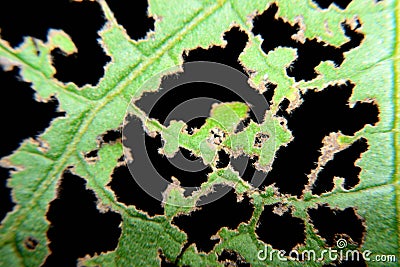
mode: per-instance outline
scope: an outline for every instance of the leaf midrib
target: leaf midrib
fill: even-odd
[[[92,122],[101,109],[114,99],[117,96],[136,78],[144,71],[163,55],[173,46],[181,40],[181,37],[194,28],[200,23],[206,19],[224,5],[226,1],[223,1],[216,4],[206,10],[202,9],[200,13],[193,19],[189,25],[185,25],[177,34],[171,36],[167,42],[163,42],[161,47],[156,49],[158,52],[152,57],[147,58],[137,66],[140,68],[133,71],[117,83],[114,88],[106,94],[104,98],[95,103],[94,106],[79,126],[79,129],[73,137],[71,141],[64,151],[59,157],[56,163],[48,174],[47,177],[34,194],[31,201],[24,207],[20,206],[19,211],[18,209],[19,215],[14,220],[16,221],[12,228],[18,228],[30,210],[34,207],[38,200],[54,181],[56,179],[58,179],[59,175],[72,155],[77,152],[76,147],[80,142],[81,138],[87,131]],[[4,237],[0,243],[0,246],[2,246],[10,241],[13,242],[16,231],[9,231]],[[99,2],[103,8],[106,8],[104,1]]]

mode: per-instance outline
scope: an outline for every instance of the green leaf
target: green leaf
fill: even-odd
[[[40,266],[50,253],[46,233],[49,227],[46,215],[49,204],[56,196],[57,185],[66,168],[87,180],[87,187],[94,191],[99,199],[98,208],[114,210],[122,215],[122,233],[116,250],[83,259],[81,264],[108,266],[156,266],[160,264],[159,249],[168,261],[181,265],[202,266],[221,266],[216,257],[225,249],[234,250],[253,266],[276,265],[303,265],[299,262],[287,261],[262,262],[257,257],[257,252],[265,246],[255,232],[264,205],[283,203],[294,210],[292,215],[303,220],[306,228],[306,242],[299,246],[299,250],[312,249],[319,252],[328,246],[318,233],[306,212],[321,203],[340,209],[354,207],[358,215],[364,220],[367,231],[360,250],[371,250],[374,254],[399,255],[400,245],[400,178],[399,149],[400,145],[399,38],[399,2],[394,0],[376,2],[353,0],[344,11],[332,5],[324,12],[311,0],[294,1],[284,0],[278,2],[278,15],[293,24],[301,21],[304,38],[317,38],[336,47],[348,41],[340,25],[344,21],[359,17],[365,37],[360,46],[345,53],[345,61],[338,67],[323,61],[316,69],[318,77],[308,82],[296,82],[286,74],[285,70],[296,57],[296,50],[289,48],[278,48],[266,54],[261,49],[261,37],[252,35],[252,18],[266,9],[271,1],[245,1],[235,0],[201,1],[149,0],[149,14],[156,19],[154,34],[140,41],[130,40],[123,27],[119,25],[104,0],[98,0],[107,21],[100,33],[102,47],[112,59],[105,68],[105,73],[96,86],[85,86],[81,88],[72,83],[65,84],[55,79],[50,52],[56,47],[69,54],[77,51],[74,44],[63,31],[50,30],[46,42],[27,37],[18,48],[13,48],[5,41],[0,39],[0,63],[6,71],[19,66],[21,79],[29,83],[36,92],[35,99],[45,102],[54,96],[59,100],[59,110],[65,112],[65,116],[53,120],[49,128],[41,135],[24,141],[14,153],[0,161],[3,166],[16,168],[8,182],[16,207],[4,219],[0,228],[0,266]],[[360,183],[354,189],[345,190],[339,177],[333,191],[318,197],[307,191],[303,198],[282,195],[272,186],[262,190],[254,188],[229,167],[222,170],[216,168],[216,152],[223,148],[233,155],[259,156],[257,169],[268,172],[279,148],[289,143],[293,138],[283,119],[276,115],[283,98],[290,100],[289,110],[293,110],[303,104],[299,93],[308,90],[323,90],[327,85],[341,83],[350,79],[355,86],[350,102],[373,100],[380,107],[379,123],[375,126],[366,126],[353,136],[335,135],[334,139],[345,147],[361,137],[368,139],[369,148],[355,164],[361,168]],[[250,39],[238,60],[249,73],[249,83],[260,92],[266,91],[265,82],[277,84],[271,107],[263,124],[252,123],[237,134],[235,130],[240,121],[248,116],[249,107],[240,102],[225,103],[214,106],[206,123],[193,135],[187,135],[185,123],[173,121],[167,128],[146,115],[135,106],[130,104],[132,99],[138,99],[146,92],[158,90],[162,76],[181,71],[182,54],[198,47],[222,46],[226,44],[222,37],[233,25],[238,25]],[[164,141],[163,153],[170,158],[181,147],[188,149],[212,167],[213,171],[197,193],[186,198],[179,187],[171,187],[165,198],[165,215],[152,217],[132,206],[127,206],[117,201],[113,192],[107,187],[112,173],[123,153],[122,143],[101,145],[96,141],[98,136],[122,125],[127,111],[140,118],[148,131],[160,133]],[[250,222],[241,223],[237,229],[222,228],[217,234],[221,240],[209,254],[198,252],[193,244],[183,249],[188,237],[170,222],[177,214],[193,212],[195,202],[217,184],[233,184],[237,195],[247,194],[252,200],[255,210]],[[225,139],[209,147],[210,133],[215,128],[227,134]],[[255,137],[264,132],[271,138],[264,141],[261,147],[253,147]],[[95,149],[99,150],[96,162],[89,162],[83,155]],[[29,237],[37,240],[38,244],[32,251],[24,244]],[[320,267],[329,260],[307,264]],[[378,265],[377,261],[367,263],[372,266]]]

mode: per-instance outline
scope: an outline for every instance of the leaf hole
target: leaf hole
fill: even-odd
[[[269,135],[266,133],[257,133],[255,137],[254,143],[254,147],[261,148],[264,143],[269,139]]]
[[[19,147],[21,140],[41,134],[49,126],[51,121],[55,118],[65,116],[65,113],[58,111],[59,103],[53,96],[47,101],[43,100],[35,101],[35,91],[30,87],[30,83],[23,82],[19,77],[19,68],[14,67],[11,71],[5,72],[0,67],[0,82],[4,88],[9,90],[2,90],[2,96],[0,104],[0,112],[8,115],[2,117],[3,129],[8,129],[2,131],[2,138],[7,141],[2,144],[0,152],[0,157],[6,156]]]
[[[254,208],[246,194],[240,202],[237,201],[237,196],[231,187],[223,185],[216,185],[213,192],[206,196],[202,196],[200,199],[200,203],[214,197],[222,192],[229,190],[228,193],[214,201],[202,206],[197,210],[193,211],[189,214],[181,215],[173,219],[172,223],[176,225],[188,235],[188,244],[195,243],[199,251],[210,252],[218,241],[218,240],[211,237],[216,234],[221,227],[226,227],[230,229],[236,229],[240,223],[249,221],[252,215]],[[211,219],[213,223],[209,223]]]
[[[255,155],[255,156],[250,157],[246,155],[241,155],[236,158],[232,157],[231,158],[231,165],[235,171],[238,171],[241,178],[249,183],[253,186],[257,187],[261,184],[264,179],[266,175],[267,174],[262,171],[255,169],[255,165],[258,161],[259,157]]]
[[[47,214],[47,218],[51,224],[47,233],[50,243],[51,254],[46,259],[44,266],[75,266],[77,263],[77,259],[89,255],[93,256],[100,253],[114,250],[117,246],[121,231],[119,226],[121,222],[121,216],[117,213],[109,211],[105,212],[101,212],[97,209],[96,204],[98,200],[93,191],[86,188],[86,181],[80,177],[75,175],[65,170],[58,189],[57,198],[51,202]]]
[[[297,57],[287,69],[287,73],[290,77],[294,77],[296,81],[304,80],[308,81],[318,77],[314,68],[324,61],[332,61],[336,67],[340,66],[344,60],[344,53],[360,45],[364,37],[362,33],[353,29],[345,23],[341,23],[344,33],[350,40],[339,47],[336,47],[316,39],[306,39],[303,43],[292,37],[300,32],[300,25],[297,23],[293,25],[283,19],[276,16],[279,8],[276,4],[272,4],[269,8],[260,15],[255,17],[253,23],[254,26],[252,31],[255,35],[260,34],[264,40],[261,46],[262,50],[267,54],[271,51],[278,47],[291,47],[297,49]]]
[[[117,162],[118,160],[118,163],[124,163],[125,161],[125,156],[123,155],[119,158],[118,158]]]
[[[368,144],[366,138],[360,138],[352,144],[347,148],[340,151],[335,154],[333,159],[328,162],[322,169],[318,174],[317,179],[312,189],[312,193],[320,195],[323,193],[332,191],[334,187],[334,177],[340,177],[344,178],[344,187],[347,191],[353,188],[359,183],[359,175],[362,169],[354,164],[360,158],[362,154],[368,150]]]
[[[141,109],[146,112],[150,118],[154,118],[167,127],[172,120],[181,120],[186,123],[190,122],[188,125],[187,130],[189,134],[193,134],[193,129],[201,127],[210,114],[211,107],[213,103],[228,102],[245,102],[242,98],[234,92],[222,86],[216,84],[204,82],[192,82],[177,86],[165,93],[161,89],[157,92],[144,94],[142,98],[134,103]],[[206,101],[200,105],[196,106],[196,110],[197,114],[195,119],[186,119],[184,112],[173,112],[178,106],[183,105],[188,101],[192,101],[201,98],[207,98],[211,100]],[[162,84],[176,81],[180,77],[167,76],[162,82],[160,88],[167,87]],[[155,103],[155,105],[150,105],[150,103]],[[249,90],[253,90],[249,86]]]
[[[222,130],[216,127],[210,130],[210,134],[211,134],[209,139],[210,143],[217,145],[217,146],[223,143],[223,142],[226,138],[226,133]]]
[[[20,79],[19,72],[19,68],[15,67],[11,70],[6,72],[0,67],[0,83],[5,90],[2,90],[2,96],[0,99],[0,112],[7,115],[2,116],[2,137],[3,141],[0,147],[0,158],[8,155],[18,148],[23,140],[30,137],[35,137],[42,133],[49,126],[51,121],[55,118],[64,116],[66,113],[58,111],[58,102],[55,98],[51,98],[46,102],[41,102],[35,101],[35,91],[31,88],[30,83],[24,82]],[[13,168],[4,164],[0,169],[0,201],[2,204],[0,210],[0,221],[5,217],[7,213],[11,211],[15,205],[12,200],[11,194],[11,190],[7,185],[7,181]],[[40,142],[38,141],[39,148],[41,150]],[[0,14],[5,10],[2,8]],[[2,27],[2,38],[4,29]],[[3,19],[1,16],[0,21]]]
[[[207,181],[208,177],[208,173],[212,173],[212,168],[204,164],[202,160],[188,160],[178,151],[173,157],[169,158],[162,154],[163,142],[161,135],[150,136],[146,133],[144,133],[141,121],[137,117],[132,117],[128,123],[124,126],[124,140],[123,144],[125,148],[129,148],[132,152],[133,161],[128,166],[134,175],[137,175],[136,179],[141,180],[145,177],[150,177],[146,179],[151,179],[153,190],[158,194],[158,198],[162,200],[163,193],[167,188],[167,184],[164,180],[172,183],[172,176],[176,177],[182,187],[191,187],[195,188],[200,187],[203,182]],[[192,191],[187,188],[185,195],[191,194]]]
[[[272,104],[273,97],[276,89],[278,85],[271,82],[267,82],[265,85],[266,90],[263,93],[263,95],[268,103],[269,106],[273,105]]]
[[[258,120],[255,115],[253,111],[251,109],[250,112],[246,115],[248,115],[245,119],[241,120],[237,127],[236,128],[234,132],[237,133],[241,132],[242,131],[247,127],[250,125],[251,121],[256,122],[258,122]]]
[[[353,0],[312,0],[313,2],[317,4],[319,8],[323,9],[327,9],[332,4],[336,5],[338,7],[343,10],[347,8],[347,7],[351,2]]]
[[[104,75],[104,71],[103,67],[110,59],[105,54],[103,50],[97,42],[98,36],[97,32],[101,29],[104,24],[103,14],[98,4],[88,1],[83,1],[79,3],[67,0],[33,2],[20,0],[16,1],[3,2],[0,12],[0,27],[2,30],[2,38],[9,41],[14,48],[21,43],[24,36],[30,36],[43,40],[47,40],[48,29],[62,29],[70,36],[78,49],[78,53],[70,56],[66,56],[57,48],[53,49],[51,53],[53,64],[57,71],[55,78],[63,82],[73,82],[79,86],[87,84],[97,84],[98,80]]]
[[[31,236],[27,237],[24,241],[24,244],[27,249],[30,250],[35,250],[35,249],[39,243],[39,241],[33,237]]]
[[[157,135],[154,139],[146,134],[145,141],[146,147],[146,151],[154,167],[158,173],[168,181],[172,182],[171,177],[173,176],[179,180],[181,186],[188,187],[200,187],[202,183],[206,182],[208,178],[208,174],[212,172],[211,166],[205,165],[201,161],[197,162],[202,165],[201,170],[193,172],[172,164],[170,159],[159,153],[159,149],[163,148],[161,136]],[[171,160],[178,156],[175,155]]]
[[[299,244],[304,244],[305,240],[305,228],[303,220],[292,216],[291,212],[287,211],[287,212],[278,213],[276,210],[280,208],[277,204],[273,205],[268,205],[264,206],[264,210],[261,214],[255,231],[260,240],[267,244],[269,244],[275,249],[284,250],[288,253],[296,246]]]
[[[0,204],[1,202],[0,211],[0,222],[4,219],[8,212],[12,211],[15,205],[15,204],[12,199],[11,192],[11,188],[7,187],[7,182],[10,175],[10,172],[11,168],[0,168],[0,178],[1,182],[0,187]]]
[[[116,129],[118,130],[109,130],[105,132],[105,133],[101,135],[99,139],[101,140],[101,144],[105,143],[109,144],[113,144],[120,141],[122,137],[121,129]]]
[[[192,50],[182,56],[185,62],[206,61],[216,62],[227,65],[238,70],[247,75],[243,68],[240,64],[238,60],[239,55],[242,53],[248,41],[248,37],[246,33],[242,31],[237,27],[233,27],[223,35],[227,43],[226,47],[214,46],[207,49],[199,48]]]
[[[163,267],[173,267],[178,266],[173,262],[169,261],[165,255],[164,254],[161,248],[160,250],[159,248],[158,253],[158,257],[160,258],[161,262],[160,266]]]
[[[222,149],[218,151],[218,159],[216,163],[216,168],[221,169],[227,167],[230,161],[230,155],[223,149]]]
[[[195,82],[180,84],[179,79],[183,79],[193,75],[188,69],[184,69],[184,74],[176,76],[176,74],[165,76],[162,81],[158,92],[146,93],[135,104],[150,117],[155,119],[167,126],[171,120],[181,120],[188,124],[187,131],[189,134],[193,134],[193,129],[201,127],[205,123],[205,118],[209,117],[210,110],[213,103],[210,101],[201,105],[196,105],[197,118],[193,119],[191,118],[187,119],[184,115],[180,114],[171,115],[176,108],[190,101],[200,98],[212,99],[214,103],[227,102],[245,102],[238,94],[222,86],[213,83],[201,82]],[[220,63],[227,65],[240,71],[247,76],[247,75],[238,61],[238,57],[245,47],[249,37],[237,27],[233,27],[223,35],[228,44],[225,47],[213,46],[208,49],[199,48],[188,51],[183,55],[185,62],[208,61]],[[250,119],[241,122],[235,131],[238,131],[246,127],[250,123]],[[239,86],[254,93],[254,89],[246,81]],[[260,114],[264,115],[269,106],[267,105],[260,107]],[[250,110],[250,118],[257,122],[256,116]],[[178,85],[171,88],[171,84]]]
[[[114,193],[116,197],[117,201],[123,203],[128,206],[131,205],[135,206],[138,210],[142,210],[151,216],[164,214],[164,210],[160,202],[146,193],[137,183],[130,173],[128,168],[125,164],[114,169],[110,183],[108,184]]]
[[[343,210],[335,209],[330,208],[327,204],[323,205],[319,205],[318,208],[308,210],[309,215],[312,223],[320,236],[325,239],[328,246],[332,247],[336,245],[336,240],[344,236],[350,237],[352,241],[361,246],[363,240],[363,236],[365,231],[365,227],[361,218],[356,213],[354,208],[347,208]]]
[[[146,0],[134,1],[110,0],[106,0],[106,1],[113,13],[118,23],[123,26],[130,38],[134,40],[144,39],[149,32],[154,30],[154,24],[155,20],[151,17],[148,16],[148,4]]]
[[[240,267],[250,267],[251,265],[247,262],[245,260],[240,254],[233,250],[228,249],[224,249],[218,256],[218,261],[224,264],[224,266],[229,267],[235,266]]]
[[[185,158],[191,161],[194,161],[200,159],[200,158],[195,156],[191,151],[186,149],[182,147],[179,147],[180,151]]]
[[[92,163],[96,162],[98,158],[98,149],[94,149],[96,150],[93,150],[89,152],[84,154],[84,157],[87,162]]]
[[[281,104],[277,115],[283,117],[287,120],[287,126],[292,132],[294,139],[286,146],[282,146],[277,152],[276,157],[272,165],[272,169],[268,174],[263,185],[270,185],[275,183],[281,193],[296,195],[301,196],[304,188],[308,181],[308,174],[317,167],[318,158],[321,154],[322,142],[323,138],[333,132],[340,132],[346,135],[352,136],[366,125],[375,125],[379,120],[379,112],[378,108],[374,103],[366,102],[356,102],[352,108],[349,104],[349,99],[352,94],[354,86],[351,82],[340,85],[332,85],[320,91],[309,90],[302,96],[303,104],[289,113],[286,110],[290,102],[286,98]],[[286,167],[288,162],[290,162],[290,168]]]
[[[197,117],[193,119],[192,119],[187,122],[186,123],[187,127],[187,131],[189,135],[192,135],[194,133],[195,129],[200,129],[206,122],[207,117]]]

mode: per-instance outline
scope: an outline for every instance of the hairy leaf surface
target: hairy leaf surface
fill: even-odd
[[[87,180],[87,187],[93,190],[99,199],[98,208],[119,212],[122,217],[122,232],[117,249],[80,260],[84,266],[159,266],[162,255],[168,262],[192,266],[224,266],[217,258],[224,250],[233,251],[253,266],[288,266],[305,264],[297,261],[260,261],[256,254],[266,245],[270,249],[274,248],[271,244],[265,244],[256,233],[264,207],[268,205],[277,205],[304,223],[304,242],[297,246],[298,251],[311,250],[320,252],[329,245],[311,220],[309,210],[325,205],[336,211],[353,207],[366,229],[361,244],[353,244],[359,251],[371,250],[373,255],[382,254],[399,256],[400,245],[399,122],[399,72],[398,1],[354,0],[343,10],[334,5],[323,11],[311,0],[294,1],[284,0],[278,1],[278,16],[292,24],[299,22],[301,26],[301,38],[316,39],[337,47],[349,41],[341,24],[345,22],[352,25],[357,18],[361,25],[357,30],[366,36],[359,46],[344,53],[345,60],[339,67],[328,61],[322,61],[315,69],[318,75],[314,80],[297,82],[285,72],[297,57],[296,49],[281,46],[266,54],[260,46],[269,39],[252,33],[253,18],[267,9],[273,1],[259,0],[251,1],[229,0],[207,1],[150,0],[148,13],[156,19],[154,32],[148,34],[147,38],[137,41],[131,40],[123,27],[119,25],[105,1],[98,0],[107,21],[100,33],[101,45],[112,60],[105,66],[105,73],[96,86],[87,85],[81,88],[72,83],[63,83],[54,78],[55,70],[52,65],[51,50],[58,48],[68,54],[76,52],[76,46],[63,31],[50,30],[46,41],[26,37],[20,47],[14,48],[0,38],[0,63],[6,71],[18,66],[22,80],[31,83],[37,101],[47,101],[54,96],[59,102],[59,110],[65,112],[65,116],[54,119],[43,134],[23,141],[15,152],[1,161],[2,166],[15,168],[8,182],[16,206],[4,219],[0,228],[0,266],[40,266],[50,253],[46,233],[50,226],[45,217],[50,203],[56,196],[57,186],[63,174],[67,169]],[[311,193],[312,177],[300,197],[282,194],[272,185],[262,188],[254,188],[229,166],[223,169],[217,169],[217,151],[223,148],[232,155],[257,156],[256,170],[268,172],[281,147],[286,146],[296,138],[286,126],[286,119],[279,115],[282,101],[289,100],[288,113],[301,107],[303,94],[308,91],[323,91],[330,85],[344,84],[348,81],[355,85],[349,103],[350,108],[357,102],[372,102],[379,108],[379,122],[374,125],[368,124],[352,136],[337,132],[330,135],[327,145],[336,145],[333,155],[361,138],[368,140],[368,149],[355,164],[361,168],[360,183],[350,190],[343,188],[343,177],[336,177],[334,190],[319,196]],[[261,93],[267,90],[266,83],[272,83],[276,85],[270,108],[263,123],[259,124],[253,121],[242,131],[235,132],[236,125],[248,116],[248,106],[238,102],[224,103],[213,107],[205,124],[193,136],[185,132],[185,122],[174,121],[167,127],[148,117],[131,102],[146,92],[157,91],[163,77],[169,75],[172,67],[176,73],[182,72],[183,54],[193,49],[227,45],[222,34],[236,25],[249,36],[249,41],[238,59],[249,75],[249,84]],[[109,130],[121,128],[127,111],[143,121],[143,131],[160,134],[164,141],[163,153],[171,158],[181,147],[187,149],[212,167],[213,171],[197,193],[186,198],[179,187],[171,187],[165,197],[164,214],[152,217],[132,205],[128,206],[118,202],[113,192],[107,185],[123,151],[122,143],[101,144],[97,138]],[[255,210],[250,220],[239,225],[237,229],[222,228],[215,234],[220,240],[210,253],[199,252],[194,244],[187,244],[187,235],[171,222],[178,216],[195,212],[193,206],[202,195],[209,193],[216,184],[233,185],[239,201],[245,195],[251,198]],[[210,150],[201,150],[201,145],[209,136],[209,131],[215,127],[225,131],[228,138]],[[266,140],[260,148],[252,145],[258,134],[273,132],[273,139]],[[86,160],[86,153],[98,149],[95,161]],[[318,262],[305,262],[311,266],[321,266],[332,262],[328,259]],[[25,243],[32,238],[39,243],[31,250]],[[375,262],[367,262],[370,266],[380,265]],[[386,265],[397,266],[397,261]],[[151,78],[157,82],[146,83]]]

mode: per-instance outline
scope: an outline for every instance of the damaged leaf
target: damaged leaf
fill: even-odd
[[[334,262],[328,258],[313,262],[283,261],[276,257],[266,261],[257,257],[259,250],[280,248],[280,244],[263,237],[275,231],[267,213],[278,221],[287,218],[301,226],[291,228],[300,238],[288,247],[301,251],[312,250],[317,254],[330,247],[337,247],[336,240],[342,237],[358,251],[372,250],[371,259],[376,255],[399,255],[400,188],[399,181],[399,78],[398,1],[369,1],[353,0],[344,10],[332,5],[323,10],[313,1],[279,1],[277,16],[292,25],[299,23],[299,31],[291,38],[301,43],[314,38],[338,48],[349,40],[342,23],[346,22],[365,36],[360,45],[345,52],[343,61],[339,66],[324,60],[315,69],[316,79],[296,81],[287,74],[297,56],[295,48],[281,46],[265,54],[261,44],[268,41],[268,37],[252,33],[254,19],[268,9],[272,1],[261,0],[177,1],[150,0],[148,12],[155,20],[155,31],[139,41],[131,40],[122,26],[118,24],[105,0],[98,0],[107,22],[99,33],[101,45],[112,60],[106,66],[104,75],[95,86],[81,86],[56,80],[50,51],[57,48],[69,55],[77,51],[73,42],[63,31],[50,30],[46,41],[26,37],[19,47],[14,48],[0,38],[0,64],[6,72],[18,66],[21,79],[32,84],[37,101],[47,101],[54,97],[59,101],[59,110],[66,115],[55,119],[38,140],[26,139],[12,155],[1,159],[2,167],[15,168],[8,182],[16,207],[7,214],[0,227],[0,266],[40,266],[50,253],[46,234],[50,226],[45,217],[51,201],[55,198],[59,182],[66,169],[87,180],[86,186],[95,192],[98,200],[97,207],[100,211],[110,210],[122,214],[121,237],[115,250],[79,259],[79,264],[87,266],[159,266],[162,260],[182,266],[220,266],[229,261],[220,256],[228,252],[240,263],[255,266],[299,266],[304,264],[320,266]],[[238,125],[249,117],[250,106],[240,102],[219,103],[213,106],[204,125],[190,133],[183,121],[173,121],[167,126],[148,116],[130,101],[143,97],[144,93],[158,91],[162,77],[180,72],[184,54],[193,49],[227,45],[222,35],[234,26],[245,32],[249,40],[238,59],[249,76],[248,83],[260,94],[270,90],[268,83],[276,85],[270,106],[262,122],[252,121],[238,131]],[[364,126],[352,136],[332,131],[321,140],[321,154],[316,163],[300,196],[283,193],[273,184],[263,187],[248,183],[231,164],[218,169],[219,151],[223,150],[231,158],[246,156],[254,160],[253,171],[266,177],[282,149],[299,137],[292,134],[283,112],[288,116],[304,104],[302,97],[306,92],[326,90],[327,86],[342,85],[349,81],[354,84],[348,105],[352,109],[358,102],[375,104],[379,110],[379,122]],[[163,141],[159,153],[171,159],[182,147],[213,168],[205,181],[191,196],[185,196],[176,178],[164,192],[163,215],[150,216],[134,206],[120,203],[108,185],[115,168],[121,165],[124,147],[119,136],[107,142],[103,138],[109,133],[119,133],[127,112],[140,120],[150,137],[160,134]],[[252,206],[251,219],[236,223],[237,228],[222,227],[211,234],[215,244],[207,253],[198,250],[195,244],[188,242],[188,235],[173,223],[174,219],[193,214],[201,208],[196,206],[202,197],[213,194],[216,185],[233,186],[238,203],[248,198]],[[359,170],[358,183],[351,188],[344,187],[344,177],[333,177],[334,189],[320,195],[313,194],[312,188],[324,166],[335,159],[335,155],[359,140],[364,140],[368,147],[353,164]],[[349,211],[366,230],[354,241],[351,234],[339,229],[332,235],[326,235],[310,214],[322,208],[340,212]],[[130,162],[135,160],[135,150],[125,156]],[[396,266],[399,262],[387,262],[385,266]],[[376,266],[378,262],[369,261],[367,265]],[[287,168],[292,168],[293,162],[287,162]],[[288,177],[273,177],[280,180]]]

